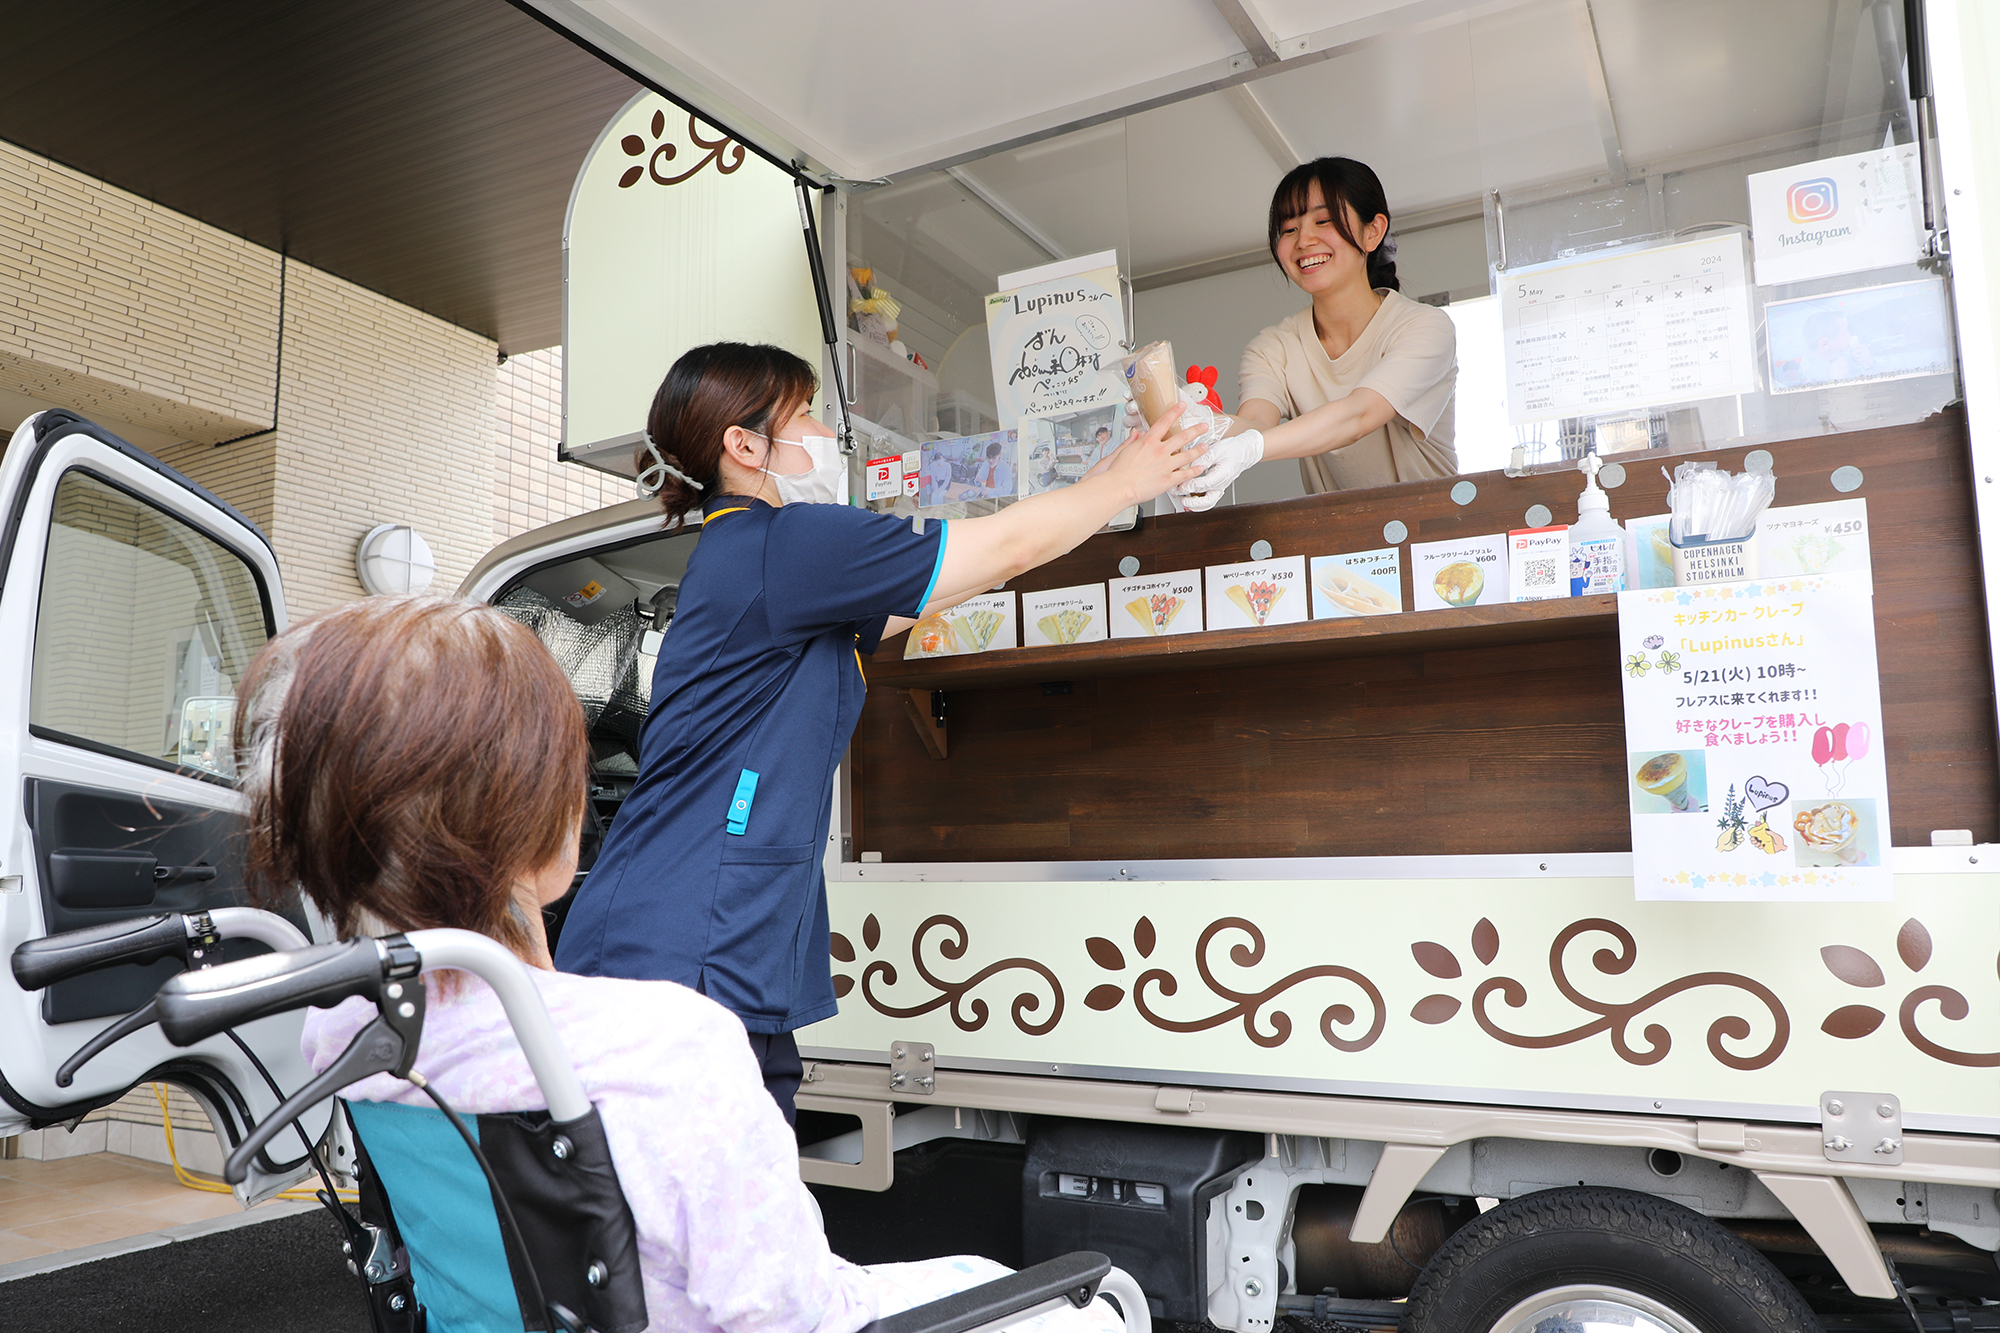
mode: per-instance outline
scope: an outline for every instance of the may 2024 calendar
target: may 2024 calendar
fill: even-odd
[[[1595,415],[1754,391],[1757,387],[1749,290],[1741,235],[1730,232],[1691,242],[1601,254],[1503,273],[1500,288],[1510,419],[1517,424],[1562,417]]]

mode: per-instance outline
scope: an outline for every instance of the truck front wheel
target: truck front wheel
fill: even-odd
[[[1409,1297],[1403,1333],[1561,1333],[1602,1324],[1631,1328],[1637,1333],[1811,1333],[1819,1324],[1800,1294],[1765,1257],[1717,1223],[1679,1204],[1634,1191],[1581,1187],[1539,1191],[1502,1204],[1456,1232],[1428,1264]]]

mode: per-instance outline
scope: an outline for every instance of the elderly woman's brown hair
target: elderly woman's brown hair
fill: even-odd
[[[531,631],[492,607],[435,597],[376,597],[353,602],[303,621],[272,641],[254,658],[244,680],[235,736],[250,806],[247,865],[254,895],[268,903],[301,889],[344,937],[373,932],[451,926],[479,931],[529,959],[547,954],[533,900],[523,889],[573,850],[586,796],[588,744],[582,711],[558,665]]]

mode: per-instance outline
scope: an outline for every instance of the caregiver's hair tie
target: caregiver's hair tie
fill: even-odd
[[[703,485],[668,462],[648,433],[643,434],[643,450],[653,460],[651,465],[642,470],[636,479],[636,489],[642,497],[651,498],[656,497],[662,488],[667,477],[672,477],[684,483],[697,493],[705,489]]]

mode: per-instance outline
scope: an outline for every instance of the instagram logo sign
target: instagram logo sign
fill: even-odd
[[[1836,183],[1831,178],[1818,178],[1794,183],[1787,190],[1787,209],[1791,223],[1799,224],[1822,221],[1835,215],[1838,208]]]

